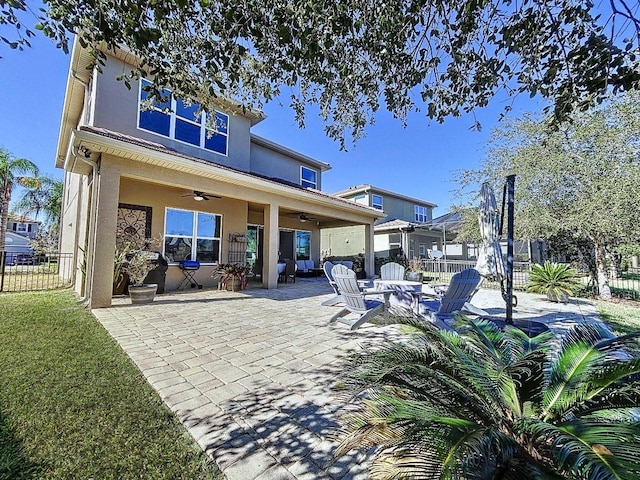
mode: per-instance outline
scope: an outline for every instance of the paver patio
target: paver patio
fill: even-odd
[[[343,324],[326,325],[338,307],[321,307],[320,303],[333,294],[325,279],[298,279],[295,284],[282,285],[277,290],[251,289],[240,292],[209,290],[178,292],[160,295],[149,305],[130,305],[128,299],[114,299],[113,307],[92,312],[127,353],[204,450],[213,457],[229,480],[274,479],[349,479],[366,478],[367,453],[358,452],[335,460],[332,455],[335,445],[331,435],[337,428],[336,413],[348,406],[338,387],[341,359],[351,352],[399,335],[397,325],[366,326],[352,332]],[[550,304],[535,296],[518,293],[520,304],[514,315],[548,322],[552,328],[561,330],[578,321],[597,321],[596,309],[586,301],[562,305]],[[499,292],[481,290],[472,302],[494,315],[503,315],[504,307]]]

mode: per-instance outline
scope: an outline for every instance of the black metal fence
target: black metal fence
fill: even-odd
[[[466,269],[475,268],[477,262],[473,261],[434,259],[423,259],[423,269],[427,280],[434,283],[449,283],[454,274]],[[528,280],[528,272],[531,266],[531,262],[514,262],[513,273],[513,288],[517,290],[525,290]],[[500,283],[483,280],[482,286],[484,288],[500,289]]]
[[[475,268],[476,261],[423,259],[423,268],[428,280],[434,283],[448,283],[454,274],[468,268]],[[640,269],[632,269],[628,271],[619,273],[615,275],[610,274],[609,283],[612,293],[616,297],[633,300],[640,300]],[[528,282],[528,272],[531,267],[531,262],[514,262],[513,281],[513,289],[518,290],[525,290]],[[588,274],[580,274],[584,287],[584,293],[588,296],[598,294],[598,288],[590,278]],[[500,289],[500,283],[483,280],[482,287],[487,288]]]
[[[43,255],[38,255],[28,252],[14,252],[0,251],[0,292],[20,292],[59,289],[71,286],[71,274],[74,270],[72,253],[54,253]]]

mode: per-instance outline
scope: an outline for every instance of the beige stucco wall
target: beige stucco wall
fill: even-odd
[[[60,275],[67,279],[74,279],[74,289],[80,296],[84,295],[82,268],[83,270],[84,254],[76,247],[78,246],[86,251],[87,218],[89,207],[89,194],[88,177],[66,171],[65,178],[60,226],[59,249],[61,253],[74,255],[74,262],[62,262]]]
[[[339,227],[321,230],[321,244],[320,248],[323,257],[334,256],[350,256],[359,254],[365,252],[365,226],[351,226],[347,227]]]
[[[221,251],[220,258],[223,263],[227,261],[229,248],[228,235],[233,232],[245,232],[247,223],[247,202],[228,198],[214,199],[197,202],[191,197],[182,197],[183,191],[173,187],[154,184],[125,177],[120,179],[120,203],[133,204],[152,208],[152,236],[161,238],[164,234],[166,208],[173,208],[217,214],[222,216],[221,241]],[[177,265],[170,265],[167,273],[166,290],[175,290],[184,277],[181,271]],[[211,277],[211,272],[215,269],[214,265],[202,264],[200,269],[195,276],[198,282],[206,286],[212,286],[217,283]]]

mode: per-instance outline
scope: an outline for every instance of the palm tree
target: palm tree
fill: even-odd
[[[401,319],[415,330],[415,335],[403,342],[389,342],[376,351],[366,351],[353,357],[347,369],[350,387],[355,394],[357,410],[343,417],[343,437],[336,456],[357,448],[378,447],[368,473],[375,479],[409,478],[414,479],[636,479],[640,477],[640,353],[636,338],[640,333],[617,338],[602,326],[577,326],[560,340],[548,332],[531,339],[518,329],[507,326],[503,332],[490,322],[482,321],[470,324],[462,334],[442,331],[414,319]]]
[[[9,205],[13,188],[16,184],[24,186],[33,186],[38,173],[38,167],[32,162],[26,159],[13,157],[7,150],[0,148],[0,252],[4,250],[9,209]]]
[[[27,187],[21,198],[13,204],[13,210],[24,215],[33,215],[37,217],[42,213],[44,222],[52,233],[57,232],[61,213],[63,185],[62,181],[57,180],[44,175],[36,177],[33,181],[32,185]]]

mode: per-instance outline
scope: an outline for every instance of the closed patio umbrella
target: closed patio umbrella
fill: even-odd
[[[482,184],[480,196],[479,221],[480,231],[482,239],[478,254],[476,269],[482,276],[490,280],[501,282],[505,277],[505,269],[503,255],[499,241],[500,219],[500,214],[492,187],[488,182]]]

